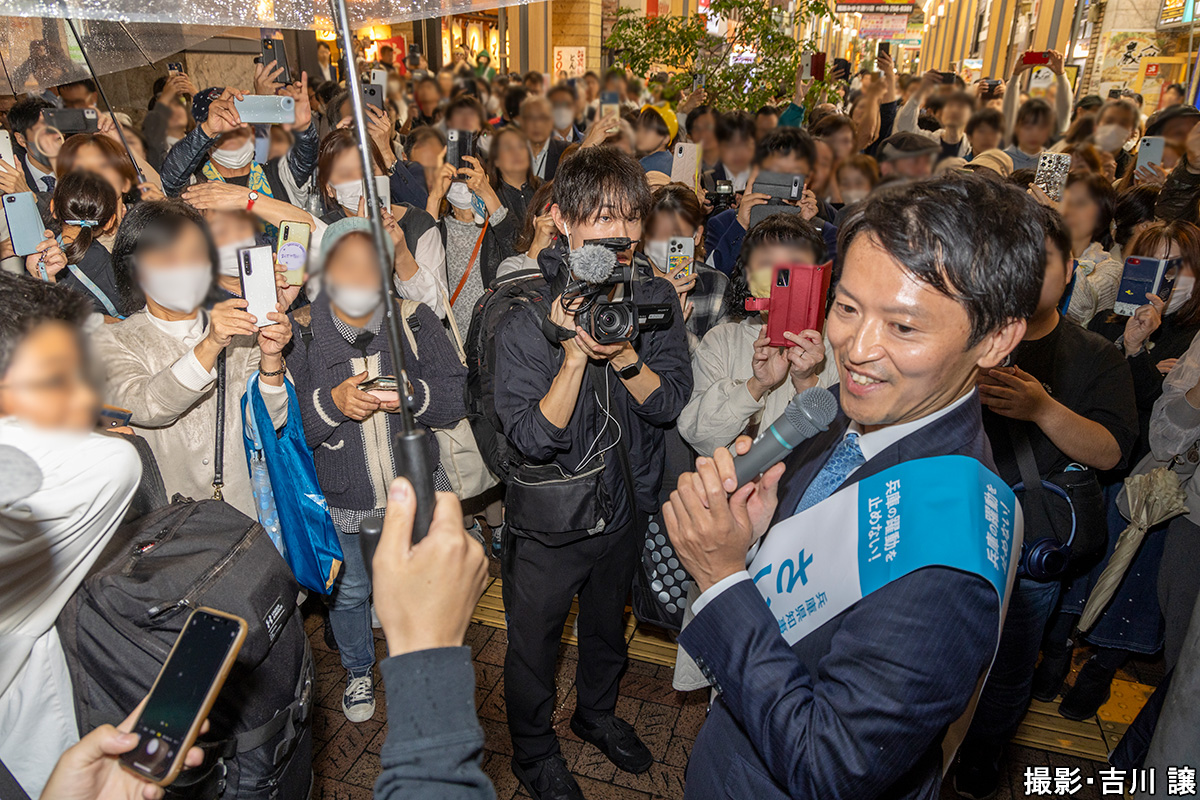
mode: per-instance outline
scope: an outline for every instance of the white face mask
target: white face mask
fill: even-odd
[[[666,274],[668,261],[668,241],[647,241],[645,247],[645,254],[657,270]]]
[[[1106,124],[1097,127],[1093,136],[1096,146],[1103,151],[1112,153],[1120,150],[1130,135],[1129,129],[1123,126],[1115,124]]]
[[[354,318],[364,317],[372,313],[380,306],[382,299],[380,290],[349,286],[341,287],[334,283],[326,282],[325,288],[329,295],[331,303],[347,315]]]
[[[552,116],[553,124],[556,130],[565,130],[571,127],[574,122],[574,113],[572,109],[568,107],[555,107],[552,111]]]
[[[180,313],[191,313],[200,307],[208,293],[212,282],[211,267],[205,264],[196,264],[157,269],[142,269],[138,271],[139,282],[143,292],[156,303],[166,309]]]
[[[244,248],[254,247],[258,240],[251,236],[244,239],[218,247],[218,270],[220,275],[231,277],[238,277],[240,273],[237,250]]]
[[[1166,308],[1166,313],[1170,314],[1174,313],[1186,303],[1190,298],[1194,288],[1195,278],[1191,276],[1184,276],[1182,275],[1177,278]]]
[[[447,192],[446,197],[447,201],[454,207],[461,210],[470,209],[472,206],[472,193],[465,183],[461,182],[453,182]]]
[[[331,184],[331,188],[334,190],[338,203],[344,208],[356,213],[359,205],[359,201],[363,194],[364,188],[363,184],[361,180],[356,180],[338,184]]]
[[[253,137],[247,137],[241,146],[235,149],[214,149],[210,155],[211,159],[219,165],[227,169],[240,169],[249,165],[253,158],[255,150],[255,141]]]
[[[866,190],[846,190],[841,193],[844,205],[850,205],[865,199],[868,193]]]

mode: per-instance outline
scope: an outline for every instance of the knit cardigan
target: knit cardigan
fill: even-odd
[[[362,349],[347,341],[333,323],[328,293],[322,293],[310,307],[311,321],[306,332],[291,313],[293,338],[285,358],[297,391],[307,443],[313,450],[318,480],[330,506],[356,510],[370,510],[385,507],[388,482],[401,473],[391,443],[402,428],[398,414],[378,411],[361,422],[348,418],[336,407],[330,391],[347,379],[366,370],[370,378],[395,374],[385,329],[369,340]],[[417,421],[426,428],[449,427],[465,417],[464,394],[466,371],[436,314],[422,303],[415,314],[414,334],[421,358],[415,357],[405,337],[401,337],[407,369],[414,392],[413,412]],[[438,446],[431,432],[426,436],[433,468],[438,464]]]

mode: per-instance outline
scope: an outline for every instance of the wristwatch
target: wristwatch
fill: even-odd
[[[643,365],[643,361],[640,356],[636,362],[628,366],[615,370],[621,380],[629,380],[635,378],[641,372]]]
[[[251,211],[253,206],[259,197],[259,193],[254,190],[249,192],[247,199],[248,201],[245,209],[247,212]]]

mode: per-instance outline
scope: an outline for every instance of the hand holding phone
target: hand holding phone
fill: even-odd
[[[775,267],[770,299],[750,299],[745,301],[746,309],[753,311],[767,311],[767,333],[771,347],[793,347],[798,344],[784,333],[798,334],[806,330],[821,331],[824,322],[826,302],[832,274],[832,264],[827,263],[822,265],[783,265]]]
[[[280,224],[276,252],[276,261],[285,267],[285,278],[289,286],[301,286],[305,278],[310,236],[310,224],[292,221],[284,221]]]
[[[1049,51],[1025,51],[1022,56],[1022,64],[1027,66],[1048,65],[1050,60],[1050,56]]]
[[[238,249],[239,272],[242,294],[247,303],[246,312],[255,317],[255,326],[261,328],[278,324],[267,315],[276,311],[278,300],[275,281],[274,262],[272,251],[269,245]]]

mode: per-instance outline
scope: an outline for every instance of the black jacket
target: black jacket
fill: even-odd
[[[1196,207],[1200,197],[1200,174],[1193,174],[1188,169],[1187,157],[1184,155],[1169,175],[1160,192],[1155,207],[1155,216],[1166,221],[1174,220],[1180,218],[1193,219],[1196,213]]]
[[[160,172],[164,194],[170,197],[178,197],[188,185],[192,175],[203,180],[200,170],[209,159],[210,148],[218,141],[204,133],[202,126],[198,125],[169,150],[163,160]],[[272,159],[262,166],[271,190],[271,197],[296,205],[296,199],[291,197],[280,174],[284,159],[297,186],[306,184],[316,168],[320,142],[315,122],[310,124],[306,129],[295,134],[294,143],[286,155]]]
[[[569,472],[575,472],[599,435],[597,450],[614,444],[614,426],[610,423],[600,437],[605,419],[585,375],[573,414],[567,428],[558,428],[548,421],[539,407],[564,359],[562,347],[543,335],[540,318],[531,313],[511,313],[497,326],[495,408],[508,440],[531,463],[556,463]],[[646,366],[659,376],[662,385],[639,405],[610,367],[605,366],[612,411],[630,454],[639,510],[649,513],[655,509],[664,466],[664,428],[675,420],[690,396],[693,381],[682,315],[674,313],[669,329],[643,332],[633,344]],[[652,274],[652,267],[638,255],[635,294],[637,303],[679,304],[670,283]],[[614,518],[608,530],[617,530],[629,523],[624,482],[615,452],[605,456],[604,484],[613,502]],[[549,284],[543,291],[548,305],[561,291],[567,280],[565,244],[556,244],[544,249],[537,260]]]

